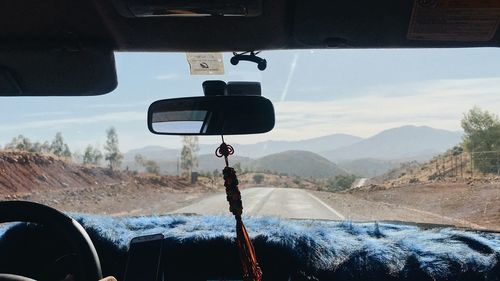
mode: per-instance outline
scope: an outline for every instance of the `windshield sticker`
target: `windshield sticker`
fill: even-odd
[[[186,53],[187,58],[190,68],[190,75],[224,75],[223,53]]]
[[[460,41],[467,42],[488,41],[492,39],[496,32],[500,18],[500,0],[495,0],[415,0],[412,15],[407,36],[408,39],[413,40],[444,41]]]

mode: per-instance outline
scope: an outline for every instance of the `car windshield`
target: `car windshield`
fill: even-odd
[[[244,216],[257,216],[314,220],[395,221],[449,225],[471,228],[500,230],[500,122],[497,116],[500,111],[500,51],[488,48],[466,49],[357,50],[317,50],[263,51],[259,55],[267,60],[267,69],[261,72],[254,63],[242,62],[235,66],[230,63],[232,53],[223,53],[224,75],[191,75],[186,53],[115,53],[119,86],[109,95],[90,97],[4,97],[1,105],[0,144],[0,196],[1,200],[24,199],[43,203],[65,211],[116,216],[182,213],[229,215],[221,171],[225,165],[224,161],[213,153],[222,141],[218,136],[176,136],[154,135],[147,128],[147,109],[152,102],[161,99],[203,95],[202,84],[205,80],[256,81],[261,83],[262,95],[273,102],[276,116],[276,127],[266,134],[225,136],[225,141],[234,147],[234,155],[229,157],[229,164],[236,169],[242,195]]]

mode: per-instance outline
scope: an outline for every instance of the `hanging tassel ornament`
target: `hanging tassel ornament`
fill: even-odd
[[[222,135],[222,144],[217,149],[215,153],[217,157],[224,157],[226,166],[223,171],[224,184],[230,211],[235,217],[236,221],[236,235],[237,233],[236,241],[238,248],[243,270],[243,281],[261,281],[262,277],[262,272],[258,264],[254,248],[242,220],[242,215],[243,209],[241,195],[238,186],[239,183],[234,168],[229,167],[228,156],[233,154],[234,150],[232,146],[226,144]]]

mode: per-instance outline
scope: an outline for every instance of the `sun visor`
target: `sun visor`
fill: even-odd
[[[0,96],[89,96],[107,94],[117,87],[117,81],[114,57],[112,50],[88,48],[69,49],[65,48],[48,48],[18,49],[11,48],[0,50]]]
[[[316,0],[313,5],[308,1],[297,1],[293,30],[295,39],[308,48],[394,48],[433,47],[454,47],[497,46],[500,35],[496,30],[500,21],[500,0],[452,0],[419,0],[412,1],[390,0],[383,1],[363,0],[344,1]]]

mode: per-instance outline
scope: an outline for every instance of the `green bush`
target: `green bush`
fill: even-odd
[[[461,122],[461,124],[465,134],[463,144],[466,150],[473,154],[473,162],[474,168],[484,173],[496,173],[500,168],[500,162],[499,158],[500,152],[500,119],[496,115],[486,111],[484,111],[477,107],[474,107],[465,114]],[[455,154],[460,152],[459,148],[455,148]]]
[[[262,183],[264,179],[264,175],[260,174],[256,174],[253,176],[253,180],[256,184],[260,184]]]
[[[350,175],[338,175],[332,178],[328,179],[327,184],[327,188],[330,190],[334,191],[338,191],[350,188],[356,179],[355,175],[348,174]]]

